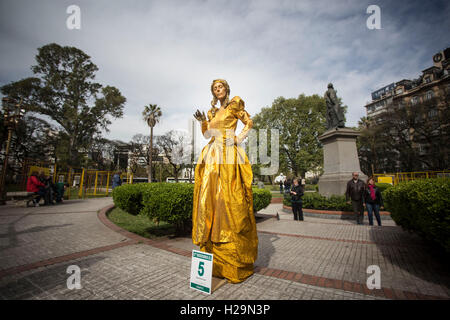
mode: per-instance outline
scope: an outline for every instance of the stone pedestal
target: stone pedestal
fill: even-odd
[[[338,128],[329,130],[319,137],[319,139],[324,147],[323,151],[324,157],[324,173],[319,179],[319,193],[324,196],[339,195],[344,195],[346,190],[346,184],[352,177],[352,172],[359,172],[359,178],[365,182],[367,178],[361,171],[356,145],[356,138],[360,135],[359,132],[349,128]]]

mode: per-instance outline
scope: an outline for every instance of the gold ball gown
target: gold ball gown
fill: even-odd
[[[195,183],[193,205],[193,228],[192,235],[193,243],[199,246],[201,251],[213,254],[213,276],[226,279],[232,283],[238,283],[243,281],[253,274],[253,265],[257,257],[258,241],[253,206],[252,181],[253,177],[251,166],[244,150],[237,144],[228,145],[226,141],[227,135],[235,139],[234,135],[238,121],[242,121],[245,126],[237,140],[242,142],[253,124],[249,114],[245,110],[244,101],[239,97],[234,97],[224,109],[216,109],[218,112],[208,111],[208,120],[201,121],[202,132],[206,138],[213,136],[207,145],[203,148],[195,170]]]

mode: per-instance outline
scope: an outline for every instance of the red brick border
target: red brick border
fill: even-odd
[[[277,235],[292,237],[311,239],[330,241],[342,242],[351,243],[367,244],[376,245],[381,245],[390,246],[403,247],[420,246],[420,244],[401,244],[395,243],[395,244],[387,242],[378,242],[363,240],[340,239],[315,236],[302,235],[298,234],[293,234],[274,232],[259,230],[258,229],[258,233],[272,234]]]
[[[271,204],[274,204],[283,203],[283,198],[281,197],[272,197],[271,200]]]
[[[6,276],[15,274],[27,271],[38,268],[69,261],[103,252],[126,246],[139,243],[133,239],[128,241],[120,242],[115,244],[82,251],[61,256],[40,261],[32,263],[9,268],[8,269],[0,270],[0,279]]]
[[[319,214],[338,215],[350,216],[354,216],[354,214],[353,212],[341,211],[321,210],[311,209],[307,208],[303,208],[304,213],[305,212],[309,212]],[[380,211],[380,215],[383,216],[390,216],[391,214],[390,212],[386,211]],[[292,207],[287,206],[283,204],[283,209],[292,210]],[[366,216],[369,214],[365,211],[364,214]]]
[[[256,266],[254,270],[257,274],[274,277],[319,287],[335,289],[358,293],[366,295],[396,300],[408,300],[415,299],[425,300],[429,299],[436,300],[449,300],[450,298],[447,297],[428,295],[395,289],[385,288],[369,290],[365,285],[358,283],[322,277],[318,277],[313,275],[308,275],[300,273],[292,272],[266,267]]]
[[[255,273],[263,275],[311,285],[321,287],[349,291],[388,299],[403,300],[416,299],[449,300],[450,298],[446,297],[427,295],[411,292],[388,288],[369,290],[366,286],[359,283],[304,274],[300,272],[295,272],[259,266],[255,266],[254,271]],[[125,230],[112,223],[106,216],[107,212],[114,208],[113,204],[99,211],[98,216],[102,223],[114,230],[136,241],[144,243],[171,252],[188,257],[192,255],[190,251],[170,246],[159,241],[151,240],[140,236]],[[369,241],[332,239],[310,236],[300,236],[310,238],[349,242],[368,243],[374,243]],[[272,233],[265,231],[259,231],[257,232]],[[290,236],[299,236],[301,235],[294,235],[286,234]],[[284,235],[279,233],[275,234]]]
[[[275,232],[266,231],[258,230],[258,233],[273,234],[277,235],[293,237],[302,238],[331,241],[344,242],[356,243],[365,244],[385,244],[371,241],[361,240],[341,239],[322,237],[316,236],[312,236],[296,234],[291,234]]]

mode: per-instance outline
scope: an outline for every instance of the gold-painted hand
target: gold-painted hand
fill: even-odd
[[[206,120],[206,117],[204,112],[200,112],[197,108],[197,110],[194,114],[194,118],[199,121],[201,122]]]

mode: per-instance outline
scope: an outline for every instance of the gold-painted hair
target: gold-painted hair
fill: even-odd
[[[211,104],[214,108],[215,107],[218,101],[217,97],[214,95],[213,88],[214,84],[218,82],[222,83],[225,86],[226,90],[226,95],[224,103],[225,108],[228,105],[229,101],[230,92],[230,88],[226,80],[221,79],[217,79],[213,81],[211,85],[211,92],[213,96],[213,101],[212,99]]]
[[[216,82],[220,82],[221,83],[225,86],[226,92],[226,96],[224,102],[224,107],[226,108],[229,103],[230,88],[226,80],[222,79],[216,79],[215,81],[214,79],[211,85],[211,92],[213,96],[213,101],[212,99],[211,104],[212,108],[210,109],[212,116],[212,118],[208,120],[211,120],[213,117],[214,119],[215,113],[220,109],[216,107],[218,100],[213,91],[213,87]]]

